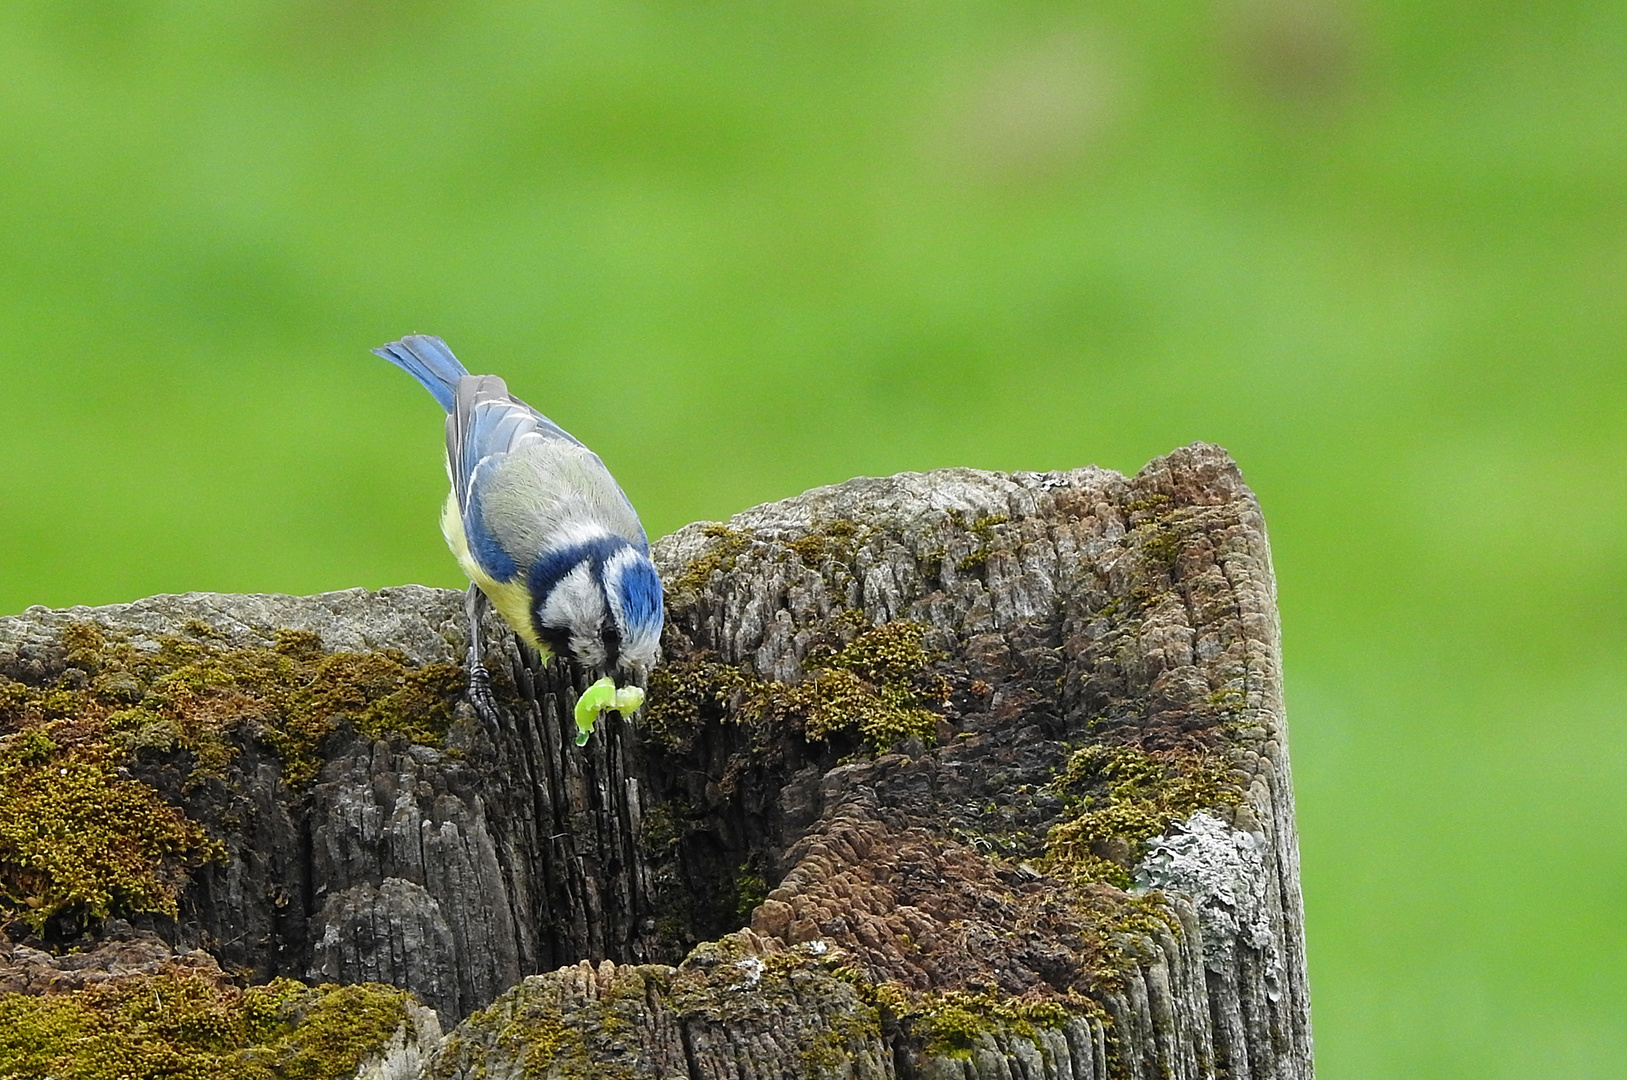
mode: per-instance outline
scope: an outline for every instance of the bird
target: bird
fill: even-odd
[[[513,394],[498,375],[471,375],[440,337],[410,334],[372,351],[416,378],[446,412],[446,467],[451,488],[440,519],[445,540],[470,582],[465,598],[471,633],[468,664],[471,700],[488,724],[496,727],[496,712],[479,637],[480,618],[488,601],[514,633],[545,660],[558,656],[602,677],[579,696],[576,711],[578,745],[584,745],[600,710],[612,707],[629,714],[642,703],[642,686],[657,662],[664,615],[662,587],[639,516],[600,458],[574,437]]]

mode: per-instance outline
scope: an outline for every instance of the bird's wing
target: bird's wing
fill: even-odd
[[[553,422],[507,392],[506,384],[497,376],[470,376],[459,382],[453,411],[448,416],[448,460],[470,550],[486,571],[499,581],[509,580],[545,550],[562,545],[583,530],[597,528],[621,535],[647,552],[647,542],[635,512],[598,457]]]
[[[484,458],[514,452],[523,442],[557,440],[578,446],[582,445],[556,424],[508,392],[505,382],[498,375],[464,376],[455,387],[453,406],[448,412],[447,433],[448,461],[462,506],[475,469]]]

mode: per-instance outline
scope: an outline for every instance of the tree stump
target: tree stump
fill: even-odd
[[[502,723],[488,732],[458,694],[465,637],[460,593],[412,587],[302,597],[190,595],[0,618],[0,735],[79,711],[124,758],[107,784],[141,783],[224,845],[153,856],[158,901],[64,899],[7,914],[36,986],[53,947],[93,955],[112,927],[249,978],[388,983],[411,990],[453,1029],[441,1043],[412,1050],[413,1073],[445,1080],[531,1076],[1016,1078],[1311,1077],[1312,1063],[1300,893],[1272,570],[1260,509],[1224,451],[1200,443],[1156,460],[1131,479],[1102,469],[1006,474],[960,469],[856,480],[681,530],[654,545],[669,601],[663,660],[638,717],[607,716],[586,748],[572,746],[570,712],[582,673],[528,656],[493,622],[488,631]]]

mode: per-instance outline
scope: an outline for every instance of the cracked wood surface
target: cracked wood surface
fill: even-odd
[[[1260,509],[1224,451],[1200,443],[1156,460],[1131,479],[1103,469],[1007,474],[958,469],[853,481],[740,513],[723,527],[693,524],[655,544],[669,594],[668,665],[703,661],[767,682],[799,684],[836,637],[903,619],[924,625],[946,693],[932,734],[869,753],[860,743],[747,721],[737,700],[673,738],[609,715],[584,752],[570,745],[569,705],[582,681],[557,665],[541,669],[494,632],[504,725],[494,739],[465,710],[442,749],[369,741],[344,727],[325,744],[322,771],[309,791],[288,791],[272,757],[246,740],[225,783],[166,794],[228,843],[229,859],[196,872],[177,922],[147,921],[180,949],[205,947],[228,968],[340,981],[375,979],[410,988],[457,1027],[426,1067],[437,1078],[532,1076],[1310,1077],[1309,1009],[1274,586]],[[278,629],[312,630],[330,650],[401,649],[412,663],[457,661],[465,640],[460,593],[409,587],[299,597],[193,595],[0,619],[0,655],[16,672],[50,672],[63,627],[88,620],[140,641],[201,623],[226,643],[269,643]],[[1071,879],[1046,863],[1048,833],[1073,812],[1056,785],[1077,748],[1095,745],[1223,756],[1241,797],[1171,825],[1133,866],[1129,847],[1102,849],[1153,892],[1143,901],[1107,882]],[[927,1044],[933,1021],[888,993],[931,1004],[959,992],[987,1001],[1060,1002],[1069,1018],[1052,1024],[990,1023],[953,1047]]]

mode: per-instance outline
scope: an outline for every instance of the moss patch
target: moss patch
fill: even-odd
[[[751,535],[718,523],[703,527],[703,535],[716,542],[694,560],[676,577],[666,584],[667,591],[675,595],[698,593],[709,581],[714,572],[726,572],[732,569],[737,558],[752,542]]]
[[[185,746],[209,750],[209,744],[243,723],[283,761],[285,781],[299,787],[313,780],[321,764],[320,745],[346,719],[367,738],[391,738],[439,746],[452,720],[452,706],[464,687],[458,667],[443,663],[412,667],[398,650],[364,654],[323,651],[319,637],[306,631],[278,631],[275,646],[228,649],[173,639],[161,642],[160,659],[179,662],[152,682],[148,698],[164,716],[177,722]]]
[[[289,979],[280,979],[266,987],[244,991],[245,1008],[254,1019],[248,1029],[249,1045],[238,1055],[250,1069],[257,1063],[271,1076],[288,1080],[322,1080],[351,1077],[367,1058],[376,1053],[407,1019],[407,992],[382,984],[326,985],[311,990]]]
[[[976,994],[962,991],[923,994],[913,1001],[906,1017],[910,1020],[912,1033],[929,1056],[967,1057],[981,1035],[992,1031],[1034,1039],[1039,1027],[1062,1027],[1075,1015],[1056,1001],[1003,998],[990,993]],[[1080,1003],[1081,1010],[1085,1008],[1083,998]]]
[[[526,1006],[508,1018],[497,1032],[496,1042],[498,1051],[523,1062],[526,1075],[545,1076],[551,1066],[563,1071],[585,1073],[591,1062],[586,1038],[578,1027],[566,1024],[557,1011],[529,1001]]]
[[[737,693],[757,687],[759,681],[739,666],[722,663],[708,652],[686,656],[670,656],[650,674],[645,705],[639,725],[644,736],[670,749],[686,751],[703,723],[734,718]]]
[[[224,775],[245,737],[257,739],[280,758],[287,783],[306,786],[320,770],[322,742],[346,720],[365,736],[438,744],[449,726],[463,677],[453,664],[410,667],[401,653],[325,653],[315,634],[283,631],[271,647],[225,648],[201,625],[193,636],[167,636],[148,647],[108,637],[91,623],[70,624],[46,674],[27,683],[0,676],[0,918],[21,918],[39,933],[58,915],[77,925],[108,915],[154,912],[173,917],[188,871],[224,851],[150,787],[126,775],[123,768],[144,751],[180,752],[187,788]]]
[[[786,542],[786,547],[795,552],[804,565],[817,568],[829,560],[846,564],[851,561],[857,549],[868,537],[869,531],[850,521],[838,519],[820,528],[816,528],[797,538]]]
[[[850,1077],[855,1057],[876,1050],[882,1035],[881,1015],[867,985],[833,968],[829,955],[819,958],[801,949],[754,954],[737,934],[697,945],[665,985],[665,995],[682,1017],[731,1023],[749,1039],[760,1031],[794,1055],[794,1075],[813,1077]],[[778,1014],[779,1021],[770,1025],[764,1019]]]
[[[1243,794],[1231,776],[1231,766],[1221,753],[1192,750],[1151,751],[1121,746],[1091,746],[1073,753],[1063,773],[1050,786],[1069,803],[1071,818],[1053,827],[1048,834],[1042,868],[1078,883],[1105,882],[1126,890],[1131,886],[1131,867],[1145,854],[1146,842],[1198,810],[1240,805]]]
[[[884,751],[911,736],[932,742],[939,716],[925,707],[929,704],[944,705],[949,697],[949,684],[929,669],[937,658],[922,646],[927,628],[915,622],[898,620],[863,630],[840,648],[812,650],[804,663],[809,677],[797,685],[764,683],[748,696],[743,709],[752,722],[777,721],[799,726],[809,740],[827,740],[839,733],[856,734],[873,750]]]
[[[1150,511],[1156,514],[1163,514],[1168,513],[1171,501],[1168,496],[1162,493],[1154,492],[1139,499],[1133,500],[1125,505],[1124,512],[1126,516],[1133,519],[1138,514],[1144,516]]]
[[[635,1031],[651,997],[659,991],[663,969],[626,965],[617,967],[612,982],[593,998],[566,994],[563,981],[571,977],[565,973],[531,978],[486,1008],[472,1015],[450,1035],[437,1057],[434,1076],[485,1076],[490,1073],[562,1080],[632,1080],[641,1048]]]
[[[966,526],[963,515],[951,512],[951,519],[966,528],[978,541],[978,545],[958,562],[957,569],[962,574],[981,574],[987,563],[996,539],[995,528],[1008,522],[1010,518],[1004,514],[982,515]]]
[[[1090,998],[1075,994],[1058,997],[1033,996],[1017,997],[985,991],[947,990],[916,991],[894,981],[871,983],[847,966],[836,967],[834,975],[853,985],[864,1000],[878,1010],[882,1025],[904,1029],[919,1052],[929,1057],[968,1058],[984,1035],[999,1035],[1036,1040],[1039,1028],[1061,1028],[1080,1015],[1104,1016],[1101,1006]]]
[[[742,923],[749,922],[752,913],[767,897],[769,887],[762,865],[762,858],[754,856],[739,866],[733,880],[733,888],[735,899],[735,914]]]
[[[145,784],[117,776],[118,752],[103,742],[62,748],[36,728],[0,741],[0,913],[23,920],[34,932],[44,934],[47,922],[66,913],[76,924],[118,912],[155,911],[174,918],[187,870],[224,855],[223,847]]]
[[[1185,537],[1177,530],[1160,521],[1139,526],[1134,531],[1139,540],[1139,554],[1149,564],[1167,571],[1173,568],[1177,562],[1185,543]]]
[[[39,997],[17,994],[0,996],[0,1075],[12,1080],[123,1080],[140,1077],[165,1077],[180,1080],[337,1080],[351,1077],[407,1019],[405,992],[376,984],[311,988],[287,979],[245,990],[188,973],[172,972],[121,979],[68,994]]]
[[[710,720],[727,720],[748,725],[785,724],[811,741],[827,741],[839,734],[856,735],[873,750],[884,751],[905,738],[933,739],[939,716],[925,706],[945,704],[950,690],[947,681],[929,670],[936,657],[923,647],[925,626],[901,620],[862,630],[846,643],[811,651],[804,665],[808,677],[793,685],[762,680],[742,667],[721,663],[708,654],[673,658],[652,674],[644,723],[648,734],[669,747],[685,748],[699,725]]]
[[[756,544],[765,550],[776,550],[778,558],[783,559],[793,554],[806,566],[819,568],[830,562],[846,563],[851,561],[858,547],[865,542],[870,532],[849,521],[836,519],[827,525],[813,529],[793,539],[783,541],[765,540],[754,534],[717,523],[704,526],[701,533],[712,542],[675,577],[665,585],[668,593],[673,598],[692,598],[708,584],[715,573],[731,571],[740,555]]]

